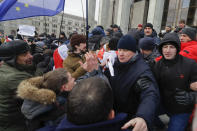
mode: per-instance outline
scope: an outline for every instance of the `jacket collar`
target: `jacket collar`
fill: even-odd
[[[83,130],[89,131],[93,130],[95,131],[97,129],[101,130],[105,130],[110,131],[115,129],[115,127],[116,129],[118,124],[119,126],[119,130],[120,128],[123,124],[124,124],[126,120],[127,114],[123,113],[119,113],[121,114],[117,114],[115,118],[111,120],[108,120],[106,121],[93,124],[85,125],[76,125],[72,123],[67,120],[66,115],[65,117],[60,123],[58,127],[57,126],[56,130],[64,130],[64,131],[72,129],[72,131],[78,130],[77,131],[81,130],[82,131],[82,130],[85,131]]]

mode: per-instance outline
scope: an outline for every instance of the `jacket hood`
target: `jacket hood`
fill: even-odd
[[[19,85],[17,91],[17,96],[22,99],[29,100],[43,104],[51,104],[55,102],[56,100],[56,96],[55,92],[49,89],[46,89],[40,88],[41,84],[43,81],[43,77],[36,77],[26,80],[22,81]]]
[[[103,35],[103,30],[99,27],[97,27],[93,29],[91,33],[94,35]]]
[[[164,44],[169,43],[173,45],[177,48],[177,55],[180,51],[180,43],[181,43],[177,34],[175,33],[167,33],[161,41],[158,48],[159,49],[159,53],[162,54],[162,49],[163,45],[166,45]]]

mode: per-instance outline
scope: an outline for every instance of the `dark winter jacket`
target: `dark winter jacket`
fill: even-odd
[[[21,112],[20,108],[22,104],[22,100],[16,97],[16,92],[18,84],[23,80],[32,77],[32,75],[21,69],[19,70],[14,67],[9,65],[5,62],[1,65],[0,70],[0,131],[26,131],[27,129],[25,125],[25,119],[22,113]]]
[[[147,123],[149,130],[151,127],[157,105],[159,104],[159,94],[157,85],[152,73],[150,69],[141,56],[142,55],[137,55],[132,57],[130,61],[126,63],[120,63],[118,59],[116,59],[116,60],[113,67],[114,67],[114,77],[110,76],[107,71],[105,72],[109,78],[110,83],[114,94],[114,107],[115,111],[119,112],[123,112],[129,114],[129,119],[133,118],[134,117],[140,117],[144,119]]]
[[[155,68],[155,76],[157,80],[159,86],[161,97],[162,104],[164,104],[164,107],[167,111],[168,112],[172,114],[187,113],[191,113],[194,106],[194,103],[189,105],[181,105],[177,103],[175,97],[177,88],[183,90],[187,92],[192,92],[192,90],[190,88],[190,84],[197,81],[197,64],[192,60],[187,58],[180,55],[177,55],[179,56],[175,59],[171,61],[166,60],[162,58],[156,65]]]
[[[100,49],[100,42],[103,36],[102,34],[98,35],[94,35],[89,38],[88,43],[88,49],[95,51]]]
[[[111,120],[108,120],[106,121],[93,124],[85,125],[76,125],[69,122],[66,117],[65,117],[57,127],[55,126],[47,126],[37,131],[121,131],[121,128],[126,121],[126,119],[127,115],[123,113],[119,113],[121,114],[117,114],[115,118]]]
[[[174,59],[170,60],[165,59],[164,55],[161,60],[156,64],[154,70],[155,74],[159,87],[161,96],[162,104],[164,104],[164,107],[167,111],[168,112],[172,114],[187,113],[191,113],[192,109],[193,109],[194,103],[190,102],[191,103],[187,105],[179,104],[176,99],[177,94],[179,89],[180,90],[184,91],[184,93],[191,93],[192,91],[190,88],[190,84],[197,81],[197,65],[194,60],[189,59],[183,56],[179,55],[180,47],[180,41],[178,35],[175,33],[169,33],[164,36],[159,46],[159,51],[162,55],[162,48],[165,43],[170,43],[176,47],[177,51],[177,53]]]
[[[156,62],[155,59],[156,58],[160,56],[161,56],[159,52],[155,49],[156,50],[152,50],[154,51],[149,55],[145,55],[147,56],[143,55],[143,57],[145,61],[149,66],[151,69],[152,72],[154,67],[154,66]]]
[[[22,99],[24,99],[24,101],[21,108],[21,112],[23,113],[26,118],[26,122],[28,129],[28,131],[34,131],[44,126],[48,123],[50,122],[54,122],[65,113],[66,110],[65,109],[66,98],[62,96],[57,96],[55,92],[51,90],[47,89],[39,88],[40,83],[43,78],[41,77],[35,77],[30,79],[22,81],[19,85],[17,92],[18,97]]]
[[[157,45],[161,44],[160,43],[160,38],[157,37],[157,34],[155,30],[153,28],[153,31],[151,35],[149,36],[143,36],[146,37],[152,37],[154,39],[154,43]]]

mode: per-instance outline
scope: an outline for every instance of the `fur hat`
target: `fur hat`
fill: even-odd
[[[126,35],[120,38],[122,39],[119,40],[117,48],[119,49],[123,49],[132,50],[130,51],[136,52],[137,50],[136,40],[130,35]]]
[[[196,30],[193,28],[184,28],[181,30],[181,34],[185,34],[192,40],[196,40]]]
[[[80,45],[80,43],[86,43],[86,37],[84,35],[76,34],[72,36],[70,41],[70,45],[73,47],[76,45]]]

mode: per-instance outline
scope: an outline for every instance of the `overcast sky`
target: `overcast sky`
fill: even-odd
[[[65,0],[65,5],[64,12],[67,13],[83,17],[82,9],[82,5],[83,3],[84,15],[85,18],[86,14],[86,0],[69,0]],[[96,10],[95,19],[98,20],[98,8],[99,0],[95,0],[97,1],[96,4],[97,2],[96,6]],[[82,3],[80,2],[82,1]]]

